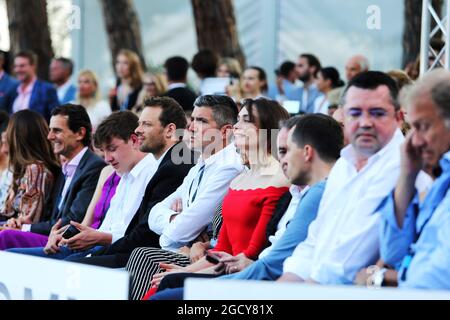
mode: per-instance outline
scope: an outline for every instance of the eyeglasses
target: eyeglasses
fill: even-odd
[[[383,119],[389,115],[388,111],[382,108],[372,108],[367,111],[367,114],[368,112],[370,118],[376,119],[380,120]],[[356,108],[352,108],[346,111],[347,116],[354,120],[355,120],[361,117],[365,113],[363,110]]]

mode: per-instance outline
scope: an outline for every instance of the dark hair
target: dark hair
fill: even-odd
[[[323,114],[309,114],[300,117],[296,125],[292,135],[292,139],[295,144],[300,147],[303,147],[308,144],[312,146],[317,152],[322,160],[326,162],[335,162],[340,156],[340,152],[344,144],[344,138],[342,129],[339,123],[331,117]]]
[[[72,75],[74,66],[73,63],[74,62],[70,59],[62,57],[61,57],[53,59],[56,61],[58,61],[62,63],[64,69],[68,70],[70,75]]]
[[[267,151],[271,153],[272,147],[272,129],[278,129],[280,121],[289,119],[289,113],[276,101],[263,98],[254,99],[245,99],[242,104],[242,108],[246,108],[249,114],[249,118],[250,122],[254,123],[259,129],[267,129]],[[254,110],[256,110],[259,119],[256,122]]]
[[[348,91],[352,87],[363,89],[374,90],[383,85],[387,86],[389,90],[391,97],[392,103],[396,111],[400,110],[400,105],[398,101],[398,96],[399,92],[398,87],[396,83],[390,76],[385,73],[377,71],[368,71],[359,74],[352,79],[348,84],[344,92],[344,99]]]
[[[311,67],[315,67],[314,77],[316,77],[321,68],[321,64],[320,61],[315,55],[311,54],[303,54],[299,57],[304,58],[308,61],[308,65]]]
[[[139,119],[133,112],[129,111],[119,111],[113,113],[106,118],[98,127],[95,133],[94,138],[94,144],[96,148],[101,148],[105,144],[109,144],[113,138],[118,138],[127,142],[128,142],[132,134],[134,134],[137,127]]]
[[[25,58],[29,60],[30,65],[37,66],[38,64],[38,56],[32,51],[26,50],[28,51],[22,51],[16,54],[15,57],[16,58],[20,57],[21,58]]]
[[[261,87],[261,91],[263,92],[267,92],[268,90],[268,85],[266,72],[261,68],[256,66],[251,66],[245,69],[248,70],[256,70],[258,73],[258,79],[261,81],[265,81],[265,84]]]
[[[320,74],[321,73],[324,80],[329,80],[331,81],[331,85],[333,89],[344,86],[345,84],[340,78],[340,76],[339,72],[336,68],[332,67],[325,67],[320,70]]]
[[[211,50],[206,49],[204,50],[200,50],[193,58],[191,65],[195,72],[202,78],[215,77],[218,65],[219,57]]]
[[[212,109],[213,113],[213,117],[219,128],[221,128],[226,125],[233,125],[236,123],[238,114],[239,113],[238,108],[235,102],[231,98],[227,96],[217,95],[204,95],[197,98],[194,103],[194,107],[208,107]]]
[[[83,106],[79,105],[71,104],[66,104],[57,107],[52,110],[51,116],[55,116],[59,115],[68,117],[68,126],[71,131],[75,133],[79,131],[81,128],[85,128],[86,132],[85,136],[82,141],[82,144],[85,146],[90,147],[92,138],[92,125],[88,114],[86,110]]]
[[[185,81],[187,76],[188,68],[189,70],[189,65],[188,61],[184,58],[179,56],[175,56],[175,57],[168,58],[165,62],[164,66],[166,70],[168,80],[171,81]]]
[[[9,121],[9,117],[8,113],[2,110],[0,110],[0,135],[7,129]]]
[[[51,171],[55,179],[59,170],[59,163],[52,149],[51,143],[47,138],[49,132],[49,128],[47,122],[43,116],[36,112],[31,110],[23,110],[12,114],[7,130],[7,138],[9,146],[9,160],[11,168],[13,172],[13,190],[17,192],[20,179],[25,174],[27,166],[40,162],[46,168]]]
[[[285,128],[286,129],[290,130],[291,129],[297,124],[301,116],[300,115],[296,115],[286,120],[282,120],[279,122],[279,126],[280,130]]]
[[[277,71],[277,75],[278,74],[286,78],[287,78],[292,71],[295,70],[295,63],[294,63],[290,61],[286,61],[282,63]]]
[[[172,98],[168,97],[151,97],[151,98],[144,100],[144,108],[149,107],[160,107],[162,110],[159,119],[163,128],[172,123],[175,124],[177,129],[185,129],[187,125],[186,115],[183,109],[177,101]]]

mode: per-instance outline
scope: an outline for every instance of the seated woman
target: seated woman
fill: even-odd
[[[120,180],[120,177],[111,166],[106,166],[101,172],[95,191],[88,208],[85,216],[81,224],[84,226],[90,226],[95,229],[98,229],[102,222],[108,210],[111,200],[115,194],[117,186]],[[63,239],[62,234],[64,233],[68,226],[62,227],[62,229],[59,221],[53,228],[47,240],[46,247],[9,249],[8,252],[58,259],[63,259],[75,253],[75,252],[66,247],[60,246]],[[46,236],[40,235],[39,236],[47,238]]]
[[[0,111],[0,139],[1,137],[0,146],[0,212],[3,211],[6,200],[10,187],[12,183],[12,174],[9,169],[8,150],[8,146],[6,136],[6,131],[8,124],[9,120],[9,116],[5,111]],[[2,221],[2,217],[0,215],[0,221]]]
[[[88,70],[84,70],[79,73],[78,79],[78,90],[76,104],[79,104],[85,107],[91,121],[94,133],[100,123],[107,117],[111,114],[111,108],[108,102],[101,99],[101,95],[98,82],[98,79],[94,72]]]
[[[6,228],[19,229],[25,224],[30,224],[40,222],[44,215],[46,204],[51,194],[55,179],[59,173],[60,167],[50,143],[47,139],[49,129],[46,120],[39,114],[30,110],[23,110],[12,115],[6,134],[9,147],[9,160],[10,168],[13,173],[13,183],[6,200],[4,211],[0,214],[9,218],[5,226]]]
[[[142,112],[145,100],[151,97],[158,97],[163,96],[166,92],[168,87],[167,82],[163,74],[159,73],[145,73],[143,77],[143,87],[138,96],[136,104],[132,109],[132,111],[139,116]]]
[[[279,121],[287,119],[289,115],[278,103],[264,99],[246,100],[238,117],[238,122],[234,125],[235,144],[247,168],[244,172],[232,181],[229,192],[224,199],[222,207],[223,222],[218,238],[218,242],[214,250],[218,252],[225,252],[232,255],[242,255],[249,259],[256,259],[266,243],[266,228],[280,197],[288,190],[289,184],[283,173],[278,161],[272,155],[272,149],[277,150],[271,138],[276,139],[276,135],[272,135],[272,130],[277,130]],[[132,254],[126,269],[133,275],[132,294],[132,299],[140,299],[151,286],[150,280],[152,276],[161,271],[160,263],[171,263],[176,265],[164,265],[168,269],[176,268],[178,272],[214,273],[213,264],[207,261],[204,257],[191,265],[189,259],[184,255],[153,248],[137,248]]]
[[[132,110],[135,105],[136,105],[139,93],[142,89],[143,75],[143,68],[139,57],[135,52],[124,49],[117,54],[115,65],[115,70],[117,78],[116,87],[110,91],[109,98],[112,111],[125,110]]]

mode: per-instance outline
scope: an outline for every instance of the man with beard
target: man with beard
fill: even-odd
[[[314,113],[314,103],[317,98],[323,94],[318,90],[315,82],[317,74],[321,68],[321,64],[318,58],[311,54],[302,54],[298,59],[296,66],[296,70],[299,80],[301,80],[303,84],[303,87],[300,93],[300,102],[301,104],[300,111],[304,113]]]

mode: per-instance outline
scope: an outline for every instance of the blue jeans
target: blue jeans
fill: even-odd
[[[90,254],[92,254],[104,248],[101,246],[97,246],[90,249],[79,251],[72,250],[67,247],[60,247],[60,251],[55,254],[46,254],[43,247],[33,248],[18,248],[6,250],[8,252],[29,255],[33,256],[49,258],[58,260],[73,261],[83,258]]]
[[[183,300],[184,290],[184,288],[169,288],[164,290],[163,290],[154,294],[149,300],[153,301],[166,300]]]

